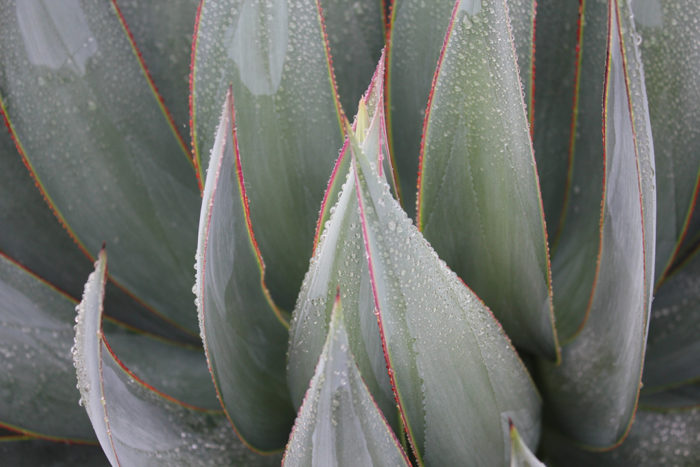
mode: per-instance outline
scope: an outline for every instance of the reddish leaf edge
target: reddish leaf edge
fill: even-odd
[[[639,164],[639,152],[631,96],[627,56],[624,45],[625,41],[621,26],[619,0],[611,0],[608,4],[608,38],[604,90],[603,115],[603,148],[607,155],[607,124],[608,116],[607,111],[609,99],[609,71],[611,66],[613,34],[617,34],[619,43],[623,71],[625,78],[625,82],[627,102],[630,119],[629,123],[633,133],[635,158],[636,162],[638,187],[640,195],[639,204],[641,219],[643,257],[646,258],[646,233],[644,229],[644,222],[645,216],[643,206],[641,179],[641,170]],[[637,386],[633,411],[625,430],[617,441],[608,446],[601,447],[575,442],[577,446],[592,452],[607,452],[619,447],[629,435],[639,407],[642,384],[642,379],[646,348],[646,341],[644,341],[640,360],[639,379]],[[647,265],[644,259],[643,270],[645,287],[644,310],[644,328],[648,330],[650,301],[650,297],[646,292],[647,286],[653,279],[649,280]],[[602,252],[605,205],[608,190],[604,188],[604,195],[601,205],[601,212],[600,229],[601,235],[600,248]],[[591,295],[591,303],[598,283],[600,263],[600,254],[599,252],[594,282],[594,289]],[[603,186],[606,187],[607,173],[607,165],[604,161],[604,169]],[[586,317],[586,322],[591,310],[589,306]],[[585,321],[580,329],[584,329]]]
[[[91,262],[95,262],[95,257],[92,255],[67,222],[51,197],[47,191],[29,159],[22,143],[18,136],[7,111],[4,101],[0,94],[0,114],[20,156],[22,161],[29,173],[44,201],[57,221],[85,257]],[[156,316],[166,324],[175,328],[179,331],[193,337],[198,338],[198,334],[188,329],[166,316],[132,292],[124,285],[113,277],[109,277],[110,282],[145,309]]]
[[[37,431],[28,430],[21,427],[0,421],[0,428],[16,433],[17,433],[16,438],[29,439],[33,439],[49,441],[74,445],[96,445],[99,443],[94,440],[87,440],[75,438],[58,437],[36,432]]]
[[[112,349],[103,331],[102,325],[104,314],[104,298],[106,282],[108,275],[107,258],[106,247],[103,246],[98,255],[98,261],[102,261],[105,265],[101,283],[100,294],[101,297],[99,313],[100,313],[99,322],[98,341],[103,345],[109,355],[125,373],[137,383],[160,398],[176,405],[192,410],[205,413],[220,413],[220,411],[200,407],[180,400],[156,388],[144,380],[123,363]],[[102,376],[101,370],[102,366],[102,352],[100,347],[99,355],[100,359],[100,380]],[[104,397],[104,391],[102,386],[100,389],[102,397]]]
[[[583,37],[585,25],[585,0],[579,0],[576,37],[574,80],[574,90],[572,100],[572,105],[567,158],[567,172],[564,193],[564,197],[560,210],[559,221],[552,237],[552,251],[556,251],[561,237],[561,233],[566,222],[568,205],[570,200],[570,193],[573,177],[573,170],[576,142],[576,129],[578,125],[580,93],[582,66],[582,59]]]
[[[201,350],[201,346],[194,345],[153,333],[124,322],[105,313],[103,317],[105,321],[107,321],[117,326],[137,334],[168,344],[183,348],[194,350]],[[0,250],[0,256],[25,273],[29,275],[45,286],[57,293],[75,305],[79,304],[80,300],[42,277],[26,266],[10,256],[6,253]]]
[[[199,38],[202,9],[206,0],[200,0],[196,14],[193,35],[190,64],[189,87],[189,100],[188,98],[190,121],[190,132],[192,152],[192,159],[198,174],[198,180],[203,181],[204,177],[201,159],[201,155],[198,143],[196,121],[196,95],[197,53]],[[323,44],[329,82],[330,84],[340,132],[344,137],[345,133],[344,122],[346,119],[344,110],[340,101],[335,73],[333,66],[333,60],[328,39],[323,11],[319,0],[315,0],[318,20]],[[200,189],[203,191],[203,184]],[[231,82],[228,87],[232,87]]]
[[[252,229],[248,199],[246,193],[237,135],[234,100],[232,86],[229,86],[226,96],[223,117],[229,119],[224,130],[225,138],[232,137],[235,156],[234,164],[235,168],[240,201],[244,209],[246,225],[250,244],[259,266],[261,284],[261,288],[268,304],[277,319],[285,328],[289,329],[289,322],[276,305],[264,282],[264,273],[265,269],[264,262]],[[219,384],[212,366],[207,342],[206,325],[206,313],[204,302],[200,300],[201,314],[201,335],[208,368],[219,403],[226,418],[234,433],[244,446],[254,453],[261,455],[267,455],[279,453],[281,449],[266,451],[258,449],[246,440],[232,419],[230,415],[219,388]],[[208,168],[215,171],[215,181],[209,208],[207,212],[206,227],[203,245],[200,284],[200,296],[204,297],[204,287],[206,276],[206,259],[212,212],[210,208],[216,196],[223,158],[221,157],[217,166]]]
[[[419,164],[417,184],[416,211],[416,226],[421,233],[424,227],[423,208],[423,176],[425,145],[430,125],[430,119],[435,91],[449,41],[453,31],[458,11],[462,0],[457,0],[454,5],[432,81],[423,123],[419,155]],[[534,172],[539,209],[541,215],[546,261],[546,279],[548,292],[549,318],[554,339],[555,355],[554,365],[558,365],[562,362],[561,346],[555,320],[553,301],[551,258],[542,197],[539,178],[534,157],[534,150],[532,144],[532,138],[530,138],[530,151]],[[511,31],[508,30],[513,59],[517,70],[517,56]],[[521,89],[521,95],[523,99],[523,110],[527,121],[527,113],[524,103],[524,96]],[[504,2],[506,10],[508,5]]]
[[[118,0],[110,0],[113,10],[117,17],[121,27],[128,40],[151,91],[175,138],[188,160],[193,166],[199,190],[201,195],[203,189],[203,185],[197,163],[175,123],[171,113],[158,89],[141,52],[137,45],[134,37],[117,3]]]
[[[390,354],[384,332],[381,308],[378,299],[373,255],[370,248],[366,212],[361,193],[361,189],[357,166],[357,158],[366,156],[356,156],[356,151],[361,154],[361,150],[353,134],[348,132],[351,143],[351,150],[353,165],[353,171],[359,210],[360,220],[363,236],[363,243],[365,250],[371,286],[380,336],[388,374],[400,417],[398,422],[403,426],[408,444],[416,458],[416,462],[422,467],[424,464],[420,452],[416,449],[412,430],[405,413],[400,392],[396,384],[392,367]],[[488,313],[499,330],[509,348],[517,358],[524,373],[527,377],[541,402],[542,397],[536,384],[512,342],[500,323],[491,310],[483,301],[461,278],[457,277],[459,281]]]
[[[376,402],[360,372],[352,352],[348,348],[348,353],[351,358],[353,365],[357,370],[361,381],[373,405],[376,409],[380,416],[384,426],[403,455],[407,465],[411,465],[409,458],[396,434],[390,427],[386,418]],[[290,433],[289,440],[285,449],[281,464],[284,467],[287,455],[287,448],[290,444],[293,436],[299,428],[299,416],[309,400],[311,387],[311,382],[310,382],[297,414],[294,424]],[[344,321],[344,316],[341,309],[341,296],[340,289],[338,286],[330,321],[332,323],[334,319],[340,319]],[[331,336],[332,325],[329,325],[329,330],[326,339],[326,343]],[[335,316],[338,310],[341,310],[340,317]],[[316,368],[321,363],[319,358]]]

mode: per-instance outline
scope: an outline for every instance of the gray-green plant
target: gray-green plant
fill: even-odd
[[[700,3],[694,0],[361,0],[349,3],[338,0],[1,0],[0,12],[0,109],[8,131],[0,134],[0,460],[3,465],[366,465],[698,465],[699,457],[700,213],[695,205],[700,185]]]

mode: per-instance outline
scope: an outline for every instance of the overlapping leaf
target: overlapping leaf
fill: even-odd
[[[413,451],[421,464],[434,465],[477,464],[504,464],[509,456],[507,426],[509,416],[521,429],[528,446],[536,446],[539,430],[540,398],[525,369],[497,321],[483,304],[438,257],[391,195],[388,185],[382,181],[352,136],[354,160],[354,174],[363,237],[384,352],[395,393]]]
[[[535,137],[540,172],[555,185],[565,184],[557,188],[547,188],[543,180],[543,192],[546,206],[550,208],[547,219],[552,244],[552,269],[556,323],[562,344],[567,343],[583,326],[590,312],[601,245],[601,230],[600,213],[604,190],[604,151],[602,137],[602,106],[605,78],[607,34],[607,5],[603,2],[584,2],[580,7],[575,31],[571,19],[565,20],[564,31],[569,24],[569,33],[575,37],[578,54],[576,58],[572,100],[549,100],[543,96],[536,106],[549,104],[554,107],[551,112],[534,110],[536,118],[541,115],[546,119],[535,123]],[[557,36],[547,35],[552,47],[564,41]],[[568,124],[569,130],[565,132],[552,121]],[[544,74],[544,85],[556,89]],[[541,134],[549,129],[553,132],[551,139]],[[566,161],[566,165],[558,168],[558,161]],[[549,69],[545,63],[542,75]],[[566,143],[557,144],[562,138]]]
[[[382,2],[375,0],[361,0],[350,5],[344,0],[321,0],[320,4],[324,15],[325,26],[341,103],[347,115],[354,115],[357,110],[357,103],[363,94],[384,46],[385,28]]]
[[[545,396],[559,426],[565,434],[586,445],[606,447],[617,443],[627,432],[635,410],[640,384],[642,361],[644,355],[652,286],[654,243],[655,200],[651,140],[640,60],[634,39],[634,29],[626,2],[609,2],[608,57],[605,90],[604,138],[606,155],[605,194],[602,210],[602,248],[590,314],[587,324],[575,340],[562,349],[562,363],[558,368],[541,361],[541,373]]]
[[[334,303],[328,334],[289,441],[283,462],[284,466],[329,465],[366,465],[411,466],[410,462],[373,399],[363,379],[352,352],[339,294]]]
[[[653,303],[643,376],[645,394],[655,392],[662,388],[674,387],[687,382],[700,380],[700,342],[698,338],[700,334],[700,254],[698,249],[678,271],[670,275],[658,290]]]
[[[696,19],[700,14],[700,3],[692,0],[672,1],[634,1],[632,7],[643,61],[648,93],[650,118],[654,140],[658,189],[657,258],[655,272],[657,281],[661,281],[677,254],[683,239],[687,234],[694,236],[699,230],[688,232],[690,218],[700,190],[700,134],[697,129],[700,125],[700,87],[697,77],[700,72],[700,26]]]
[[[3,115],[9,120],[14,137],[46,198],[52,205],[56,214],[85,252],[96,251],[105,240],[115,253],[112,275],[146,303],[184,328],[196,330],[196,322],[188,293],[192,282],[191,266],[196,234],[196,218],[199,199],[196,179],[186,150],[178,141],[139,59],[114,7],[108,3],[73,0],[58,3],[4,0],[0,6],[4,13],[0,19],[0,41],[3,50],[0,66],[0,95]]]
[[[691,466],[700,464],[700,452],[697,448],[697,434],[700,430],[700,408],[686,411],[666,413],[639,411],[636,416],[629,435],[621,446],[609,452],[593,452],[584,450],[576,446],[569,440],[553,432],[545,432],[543,447],[548,465],[558,466],[587,467],[593,465],[603,467],[649,467],[663,465]]]
[[[19,431],[50,439],[77,441],[94,441],[94,433],[83,411],[78,405],[79,394],[75,387],[75,378],[69,350],[74,338],[73,328],[75,300],[52,287],[4,256],[0,255],[0,332],[2,336],[0,350],[2,370],[0,380],[0,425],[7,425]],[[206,408],[219,408],[202,351],[177,345],[142,334],[137,334],[109,322],[105,329],[120,357],[140,379],[164,396],[179,403]],[[163,365],[169,359],[173,359],[173,364]]]
[[[110,465],[99,445],[74,445],[34,439],[10,442],[0,442],[0,458],[8,465],[29,465],[37,467],[78,466],[85,467],[105,467]]]
[[[285,370],[287,331],[285,318],[272,302],[263,281],[264,268],[251,227],[236,128],[238,112],[234,111],[232,94],[230,90],[224,102],[220,123],[212,151],[202,204],[197,255],[197,282],[195,287],[203,342],[221,404],[235,429],[245,442],[262,451],[281,449],[285,443],[294,418],[294,412],[286,385]]]
[[[291,310],[311,254],[315,224],[325,185],[342,141],[342,133],[339,125],[340,111],[329,66],[329,58],[321,26],[318,2],[277,0],[268,3],[250,0],[205,0],[202,4],[196,33],[192,67],[192,104],[193,142],[198,160],[207,167],[207,152],[211,147],[219,116],[218,108],[231,84],[239,113],[237,121],[240,153],[250,200],[252,224],[267,268],[268,285],[277,303],[284,309]]]
[[[299,406],[313,375],[327,335],[334,301],[338,287],[343,300],[351,348],[364,379],[370,391],[392,426],[397,426],[394,399],[387,373],[374,311],[374,306],[361,236],[360,223],[354,181],[350,175],[350,154],[345,144],[329,184],[320,221],[325,226],[299,295],[290,332],[288,368],[288,380],[294,403]],[[381,61],[372,83],[360,104],[355,130],[362,139],[363,149],[377,164],[381,158],[386,161],[383,102],[383,61]],[[324,223],[325,206],[337,197],[338,201],[329,211],[329,220]]]
[[[438,253],[490,307],[516,345],[552,360],[558,360],[558,345],[553,319],[551,282],[544,220],[535,165],[513,46],[504,3],[496,0],[482,3],[464,0],[456,4],[434,81],[434,87],[425,122],[419,185],[418,216],[419,227]]]
[[[271,465],[279,461],[273,457],[261,457],[251,452],[232,435],[226,418],[222,415],[199,411],[166,400],[133,378],[112,352],[102,332],[102,302],[107,271],[106,254],[103,249],[99,254],[95,269],[88,280],[82,302],[78,308],[75,345],[73,352],[81,398],[101,446],[112,465],[166,466],[179,465]]]
[[[510,467],[544,467],[545,465],[536,458],[536,457],[523,441],[514,424],[510,422],[510,426],[509,433],[510,431],[511,449],[510,454],[511,456]]]

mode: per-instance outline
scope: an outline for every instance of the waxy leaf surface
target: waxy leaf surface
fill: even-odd
[[[516,346],[552,360],[558,360],[558,346],[553,319],[551,283],[544,220],[535,165],[513,46],[504,3],[496,0],[482,3],[463,0],[456,5],[435,78],[433,93],[426,117],[419,186],[418,217],[419,227],[438,253],[491,308]]]
[[[653,281],[655,199],[651,139],[639,53],[634,40],[634,29],[626,2],[613,1],[609,5],[608,60],[606,73],[604,131],[606,157],[605,194],[602,210],[602,248],[590,314],[586,325],[573,342],[562,348],[562,365],[556,367],[547,362],[540,362],[544,396],[552,410],[558,426],[568,436],[585,445],[605,448],[617,443],[627,432],[635,411],[639,391]]]
[[[523,441],[514,424],[511,423],[510,427],[511,453],[510,467],[545,467],[545,465],[537,459],[537,458]]]
[[[396,437],[373,399],[358,367],[351,349],[340,297],[335,300],[326,340],[291,434],[283,462],[283,466],[378,465],[407,467],[411,465]]]
[[[644,68],[650,117],[655,148],[656,176],[658,187],[658,212],[655,277],[657,282],[662,280],[677,255],[683,239],[686,235],[695,236],[700,230],[695,226],[689,231],[690,218],[700,187],[700,83],[697,78],[700,73],[700,24],[697,19],[700,15],[700,3],[693,0],[669,1],[638,1],[631,2]]]
[[[606,2],[587,1],[580,5],[577,27],[573,27],[571,20],[565,21],[570,27],[569,32],[577,42],[578,52],[575,65],[574,87],[572,99],[550,100],[536,98],[536,102],[554,107],[551,111],[535,109],[535,144],[538,167],[543,177],[543,192],[552,252],[552,269],[556,323],[562,345],[570,341],[583,327],[591,309],[598,262],[601,252],[601,203],[604,193],[603,185],[605,165],[602,131],[602,107],[605,77],[608,28],[608,11]],[[559,62],[543,67],[543,85],[551,89],[558,89],[546,74],[548,69],[555,68]],[[564,40],[556,36],[550,38],[553,47]],[[546,183],[565,183],[563,187],[554,189]],[[569,127],[566,133],[560,126],[563,122]],[[558,167],[558,161],[566,161],[565,167]],[[552,130],[551,138],[541,133]],[[560,208],[552,207],[552,197]],[[565,150],[557,149],[563,147],[562,138],[566,141]],[[542,116],[545,121],[537,121],[538,116]],[[562,168],[566,175],[562,178]]]
[[[230,85],[236,100],[238,136],[242,166],[246,176],[252,223],[267,270],[267,281],[273,297],[283,309],[291,310],[312,252],[315,225],[325,186],[342,143],[340,124],[340,106],[335,93],[317,2],[293,0],[262,2],[251,0],[205,0],[202,4],[196,33],[192,69],[192,101],[193,143],[200,166],[207,167],[207,157],[219,119],[219,108]]]
[[[262,457],[253,453],[234,437],[225,415],[197,410],[167,400],[132,377],[112,352],[101,329],[102,305],[106,275],[106,253],[102,250],[86,285],[83,301],[79,304],[76,331],[76,340],[73,352],[81,398],[102,448],[113,466],[232,465],[272,465],[280,461],[272,457]]]
[[[385,356],[404,424],[413,450],[421,464],[434,465],[479,464],[491,465],[507,463],[509,457],[508,424],[509,417],[520,427],[527,444],[534,447],[538,439],[540,399],[532,381],[500,326],[486,307],[438,257],[392,196],[388,185],[382,181],[352,136],[355,171],[354,175],[368,266]]]
[[[654,392],[661,388],[677,386],[685,382],[700,379],[700,342],[698,338],[700,334],[700,254],[697,250],[694,255],[675,272],[668,276],[656,293],[652,307],[644,366],[643,379],[645,393]]]
[[[313,375],[327,335],[333,306],[338,289],[342,298],[351,348],[364,379],[370,391],[392,426],[396,426],[396,414],[394,398],[387,373],[376,317],[362,238],[354,180],[350,171],[348,142],[343,148],[328,188],[320,221],[324,222],[324,212],[328,211],[329,219],[325,225],[299,295],[291,326],[288,365],[288,380],[294,403],[299,407]],[[383,101],[381,89],[383,84],[383,63],[380,64],[372,85],[360,105],[361,112],[356,119],[354,131],[363,139],[361,147],[377,165],[380,157],[388,161],[385,143]],[[336,203],[330,210],[325,207],[336,199]]]
[[[385,34],[384,16],[382,2],[375,0],[361,0],[349,5],[346,0],[320,0],[324,18],[326,31],[341,103],[346,115],[354,115],[357,110],[357,104],[369,83],[384,46]]]
[[[295,417],[286,384],[285,370],[287,331],[285,318],[273,304],[263,281],[264,269],[251,228],[236,129],[238,112],[234,115],[233,95],[229,92],[226,96],[212,152],[203,198],[197,255],[197,283],[195,287],[203,341],[221,405],[240,437],[258,450],[269,451],[283,448]]]
[[[196,236],[196,218],[199,199],[195,175],[186,149],[176,137],[122,23],[122,18],[111,3],[70,0],[58,3],[34,0],[20,1],[4,0],[0,5],[4,13],[0,19],[0,43],[4,53],[0,58],[0,96],[2,108],[25,159],[57,215],[70,231],[85,253],[97,251],[105,241],[114,253],[113,277],[156,311],[191,331],[196,330],[196,319],[191,305],[192,261]]]
[[[628,436],[620,446],[608,452],[592,452],[581,449],[559,434],[545,432],[543,436],[543,450],[549,463],[556,465],[578,467],[589,467],[593,465],[601,467],[626,467],[681,466],[691,466],[700,464],[700,452],[697,448],[697,434],[700,430],[700,408],[673,413],[661,413],[640,410],[635,417],[634,423]]]
[[[0,424],[45,437],[78,441],[94,441],[95,435],[82,408],[78,406],[79,393],[76,388],[70,353],[73,337],[73,320],[75,303],[4,256],[0,255]]]
[[[42,440],[31,439],[11,442],[0,442],[0,457],[6,465],[15,466],[28,465],[34,467],[68,467],[72,466],[91,467],[108,467],[109,463],[99,445],[72,445]]]

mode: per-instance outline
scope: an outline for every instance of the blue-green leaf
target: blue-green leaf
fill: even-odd
[[[4,14],[0,16],[0,105],[19,148],[39,187],[61,221],[85,253],[97,251],[105,241],[115,254],[112,276],[145,303],[180,326],[195,332],[196,320],[190,297],[199,190],[186,147],[179,142],[130,39],[114,3],[79,0],[52,2],[3,0],[0,5]]]
[[[329,465],[362,465],[411,466],[410,462],[372,397],[352,353],[339,294],[334,302],[328,334],[291,435],[283,461],[284,466]]]
[[[605,195],[602,207],[602,247],[591,309],[587,324],[575,340],[562,348],[562,363],[558,368],[545,361],[540,364],[544,395],[558,425],[565,434],[583,444],[598,447],[612,446],[625,436],[634,415],[639,391],[653,281],[655,203],[653,155],[641,64],[627,3],[615,0],[609,3],[608,55],[604,105],[605,177]]]
[[[511,442],[510,461],[510,467],[545,467],[545,464],[539,461],[529,448],[523,441],[515,426],[511,421],[510,426],[510,438]]]
[[[195,41],[191,95],[192,99],[193,143],[200,165],[207,166],[206,156],[213,143],[215,130],[219,120],[219,107],[231,85],[238,110],[237,124],[241,163],[246,176],[247,191],[250,202],[252,223],[267,270],[267,280],[272,296],[283,309],[291,310],[312,252],[315,225],[325,186],[343,140],[339,122],[341,109],[335,93],[326,45],[322,31],[318,1],[300,1],[206,0],[202,3]]]
[[[647,0],[638,0],[631,3],[643,61],[656,158],[656,168],[658,187],[658,213],[656,255],[656,282],[661,281],[678,255],[681,243],[686,235],[694,236],[698,233],[697,225],[690,230],[690,218],[700,190],[700,133],[696,130],[700,125],[700,87],[697,83],[697,77],[700,72],[700,25],[697,20],[700,15],[700,3],[694,0],[669,1]]]
[[[418,226],[439,254],[491,308],[516,346],[552,360],[558,360],[558,345],[554,324],[550,270],[543,213],[535,164],[505,4],[496,0],[481,3],[463,0],[456,4],[436,74],[424,130],[418,201]]]
[[[352,135],[355,188],[358,195],[362,233],[387,366],[408,438],[419,463],[429,465],[447,465],[470,464],[499,465],[509,462],[508,417],[521,428],[526,444],[535,447],[539,433],[541,399],[526,370],[498,323],[488,309],[438,257],[392,196],[388,185],[382,181]]]
[[[195,287],[202,335],[207,357],[222,406],[241,438],[258,450],[269,451],[280,449],[284,446],[294,419],[294,413],[286,383],[285,372],[287,333],[286,317],[273,305],[264,282],[265,271],[251,226],[239,149],[237,127],[238,110],[234,110],[233,96],[230,91],[225,97],[220,121],[211,155],[200,217],[199,240],[197,254],[197,283]]]
[[[82,403],[87,411],[98,439],[112,466],[233,465],[272,465],[280,460],[273,457],[261,457],[251,452],[234,437],[225,415],[196,410],[166,400],[134,378],[112,352],[102,330],[102,302],[107,272],[107,254],[102,250],[95,265],[95,270],[88,279],[82,301],[78,308],[75,345],[73,351]]]
[[[100,447],[96,445],[74,445],[42,440],[31,439],[26,440],[7,442],[0,442],[0,457],[5,465],[12,466],[53,467],[67,467],[71,466],[92,467],[107,467],[109,463]]]

